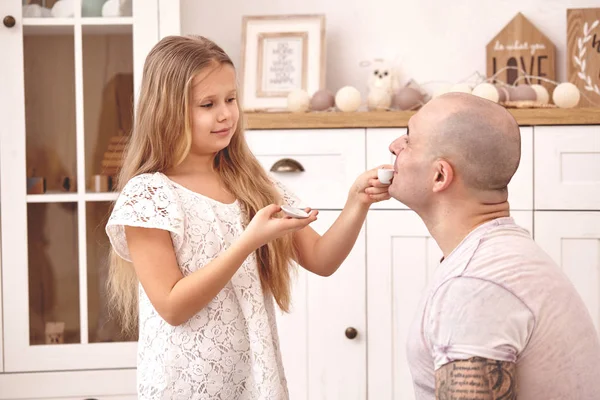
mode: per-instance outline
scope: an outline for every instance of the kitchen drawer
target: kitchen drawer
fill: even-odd
[[[349,189],[358,176],[365,171],[365,129],[316,129],[314,130],[276,130],[250,131],[246,133],[249,146],[263,167],[299,197],[306,206],[316,209],[342,209],[346,201]]]
[[[136,377],[136,369],[113,369],[111,370],[87,370],[52,372],[13,373],[9,374],[0,374],[0,400],[52,400],[56,399],[67,400],[82,400],[87,399],[110,400],[132,400],[137,398]]]
[[[521,127],[521,159],[519,167],[509,185],[509,202],[512,210],[531,210],[533,206],[533,129],[530,127]],[[406,133],[406,128],[377,128],[375,129],[367,129],[366,135],[367,163],[367,168],[373,168],[386,163],[393,164],[395,160],[395,156],[389,152],[389,145],[396,139]],[[371,207],[378,209],[407,209],[405,205],[393,199],[387,201],[375,204]]]
[[[600,212],[594,211],[536,211],[534,215],[535,225],[535,241],[557,264],[573,284],[586,306],[598,333],[600,333]]]
[[[535,210],[600,210],[600,125],[590,125],[588,126],[546,126],[534,128],[535,144]]]

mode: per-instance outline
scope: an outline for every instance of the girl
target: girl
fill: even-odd
[[[308,225],[317,219],[317,211],[311,211],[307,219],[280,217],[280,203],[299,207],[299,201],[276,181],[269,178],[245,143],[237,96],[235,70],[229,57],[214,43],[202,37],[166,37],[150,51],[145,63],[135,125],[119,179],[121,192],[106,228],[112,247],[109,284],[112,301],[118,306],[125,326],[130,329],[139,328],[138,357],[138,390],[140,399],[286,399],[288,395],[280,356],[273,301],[286,312],[290,303],[290,261],[295,261],[311,272],[325,276],[333,274],[353,247],[369,207],[373,202],[388,199],[387,185],[378,183],[376,169],[359,176],[349,193],[347,204],[335,224],[321,237]]]

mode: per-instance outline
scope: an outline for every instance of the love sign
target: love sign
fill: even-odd
[[[486,73],[488,78],[498,74],[495,81],[500,81],[510,85],[522,83],[527,84],[541,84],[551,93],[554,85],[540,79],[522,78],[527,75],[545,78],[555,82],[555,45],[526,18],[520,12],[486,45]]]

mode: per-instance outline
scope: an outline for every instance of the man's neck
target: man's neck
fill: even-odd
[[[508,202],[492,205],[474,204],[461,204],[460,208],[456,207],[440,207],[425,215],[421,215],[429,231],[439,246],[443,253],[444,259],[476,228],[485,223],[498,218],[511,216],[510,215]]]

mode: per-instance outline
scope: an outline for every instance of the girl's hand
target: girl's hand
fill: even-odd
[[[349,194],[349,200],[358,202],[358,203],[367,207],[374,203],[390,199],[391,197],[388,190],[390,184],[384,184],[380,182],[377,176],[377,170],[381,168],[393,168],[393,165],[381,165],[376,168],[366,171],[357,178],[352,187]]]
[[[318,210],[304,209],[309,214],[309,218],[298,219],[287,216],[278,217],[274,215],[281,211],[281,206],[272,204],[259,210],[250,222],[244,233],[254,245],[258,248],[275,239],[302,229],[317,219]]]

